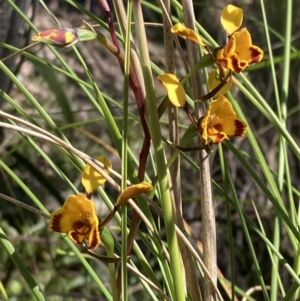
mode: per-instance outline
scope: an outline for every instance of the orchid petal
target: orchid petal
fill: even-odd
[[[82,176],[81,181],[87,193],[91,193],[100,186],[102,185],[106,182],[106,178],[104,177],[92,167],[88,164],[87,164],[84,169],[82,173]],[[110,160],[103,156],[99,156],[96,160],[102,163],[106,166],[103,170],[106,174],[109,174],[109,169],[108,171],[107,167],[111,168],[112,166]]]
[[[187,38],[193,41],[202,46],[205,46],[205,44],[202,40],[200,36],[193,30],[189,28],[188,28],[181,23],[178,23],[171,28],[171,32],[182,36]]]
[[[138,184],[135,184],[124,189],[120,196],[118,198],[116,203],[118,204],[116,205],[122,205],[128,201],[130,199],[140,194],[145,193],[149,191],[153,190],[153,186],[149,183],[145,181],[142,182]]]
[[[229,35],[230,35],[234,32],[239,29],[242,23],[243,19],[243,9],[237,7],[233,5],[229,4],[222,10],[221,19],[221,23],[228,34]]]
[[[185,105],[186,103],[186,94],[184,89],[182,85],[175,75],[170,73],[166,73],[158,76],[158,78],[167,90],[168,96],[169,99],[172,104],[177,107],[181,107]]]

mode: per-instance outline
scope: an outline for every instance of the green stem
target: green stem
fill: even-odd
[[[156,103],[156,99],[153,82],[149,52],[147,45],[147,40],[144,26],[144,22],[141,7],[141,2],[137,0],[133,2],[133,11],[137,28],[137,38],[140,50],[140,58],[145,82],[146,94],[146,102],[149,115],[150,116],[149,121],[150,129],[156,160],[157,173],[161,195],[163,213],[168,245],[170,254],[170,264],[174,287],[173,286],[174,293],[173,300],[181,301],[185,300],[185,293],[180,261],[180,256],[176,233],[175,230],[175,222],[168,183],[167,172],[165,162],[165,155],[163,149],[159,119]]]
[[[106,249],[107,255],[109,257],[113,258],[114,256],[114,240],[109,230],[105,227],[102,231],[101,234],[101,239],[102,239]],[[112,293],[113,301],[117,301],[118,299],[118,295],[116,279],[115,266],[115,264],[113,263],[108,263],[108,266],[110,275],[111,293]]]
[[[131,24],[131,20],[132,2],[128,0],[127,7],[127,27],[125,41],[125,49],[124,72],[124,87],[123,110],[123,121],[122,125],[123,129],[122,136],[122,174],[121,191],[125,190],[127,186],[127,172],[128,166],[127,162],[128,154],[127,155],[128,149],[128,102],[130,74],[130,44]],[[127,242],[128,238],[127,225],[127,204],[122,207],[122,253],[121,268],[122,282],[122,300],[127,301],[128,299],[128,284],[127,261]]]

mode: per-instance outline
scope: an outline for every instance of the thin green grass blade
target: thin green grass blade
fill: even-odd
[[[252,243],[251,235],[250,235],[248,227],[238,198],[237,193],[235,189],[228,166],[226,169],[225,167],[226,173],[226,178],[228,182],[228,186],[230,187],[231,192],[233,196],[232,198],[235,203],[235,206],[238,212],[241,222],[242,226],[249,249],[253,262],[256,271],[256,275],[261,287],[264,298],[264,300],[269,301],[269,297],[266,286],[258,260],[256,254],[255,249]],[[225,166],[227,165],[225,162]]]
[[[266,196],[272,203],[279,216],[284,220],[287,226],[287,230],[291,232],[295,237],[298,240],[300,240],[300,235],[296,227],[292,223],[292,222],[282,206],[281,206],[279,201],[267,187],[264,182],[261,178],[255,171],[252,167],[249,162],[247,162],[241,153],[236,147],[229,143],[225,142],[224,144],[233,152],[235,156],[241,163],[245,169],[251,176],[254,181],[255,181]]]
[[[275,182],[273,174],[270,171],[269,167],[261,150],[253,133],[251,129],[249,127],[248,132],[248,138],[251,145],[255,154],[255,156],[259,163],[259,165],[266,179],[268,184],[270,185],[272,194],[273,194],[273,200],[276,200],[276,206],[274,203],[274,205],[278,211],[279,207],[281,208],[279,209],[286,211],[286,208],[278,189],[279,189],[276,183]],[[245,120],[247,120],[244,114],[241,110],[237,102],[232,99],[234,98],[230,97],[229,97],[231,100],[234,107],[234,108],[238,114],[240,116]],[[295,250],[296,247],[296,243],[295,239],[291,234],[290,229],[288,226],[287,230],[290,236],[291,241]],[[289,220],[289,224],[291,224],[290,219]],[[284,219],[286,222],[285,218]]]
[[[236,278],[235,271],[235,265],[234,260],[235,256],[234,247],[233,231],[232,227],[230,209],[229,194],[227,180],[227,175],[230,174],[227,164],[225,164],[226,160],[225,155],[224,157],[223,148],[221,144],[218,148],[218,152],[220,160],[220,164],[222,175],[224,191],[224,195],[226,206],[227,223],[228,227],[228,237],[231,259],[230,257],[231,273],[231,288],[232,292],[231,296],[231,300],[234,300],[235,292],[235,276]]]
[[[14,264],[18,269],[21,274],[29,287],[32,293],[38,301],[45,301],[47,300],[41,289],[38,285],[22,260],[11,242],[10,242],[2,228],[0,226],[0,241],[4,249],[6,250]]]
[[[129,93],[130,60],[131,34],[132,1],[130,0],[127,3],[127,24],[125,40],[125,50],[124,73],[124,82],[123,111],[122,134],[122,171],[121,192],[127,187],[128,153],[128,115]],[[122,290],[121,295],[122,300],[127,301],[128,299],[128,288],[127,257],[128,232],[127,227],[127,221],[128,223],[127,214],[128,214],[127,205],[124,205],[121,210],[122,210],[122,253],[121,267],[122,283]]]
[[[243,84],[237,81],[234,82],[239,89],[254,105],[270,122],[286,140],[297,157],[300,158],[300,150],[299,146],[288,131],[282,126],[281,122],[277,116],[262,96],[258,92],[255,88],[250,82],[243,74],[239,74],[239,78],[242,80]]]
[[[73,123],[75,119],[72,111],[70,103],[70,99],[68,99],[67,94],[66,95],[68,88],[67,86],[63,86],[56,77],[57,75],[53,70],[51,67],[41,65],[37,63],[34,63],[34,67],[45,80],[49,86],[50,91],[54,94],[57,102],[62,111],[63,116],[66,123]]]

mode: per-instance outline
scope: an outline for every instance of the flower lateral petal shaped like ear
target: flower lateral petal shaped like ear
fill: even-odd
[[[199,129],[206,144],[207,144],[210,139],[215,145],[219,143],[225,139],[229,140],[228,136],[244,136],[246,133],[247,125],[244,121],[237,117],[235,112],[230,102],[222,94],[219,97],[210,103],[207,109],[206,113],[199,122]]]
[[[49,228],[53,231],[63,233],[67,233],[70,238],[77,243],[82,243],[84,239],[88,239],[90,248],[95,249],[101,242],[100,237],[98,231],[99,221],[96,212],[94,203],[90,200],[86,198],[81,194],[69,196],[65,202],[62,208],[55,211],[50,215],[49,222]]]
[[[181,23],[177,23],[171,28],[171,32],[178,35],[185,37],[193,41],[202,46],[205,46],[205,44],[202,40],[200,36],[193,30],[189,28],[188,28]]]
[[[228,4],[222,11],[221,18],[221,23],[228,35],[230,35],[240,28],[241,25],[243,20],[243,9],[237,7],[231,4]]]
[[[87,193],[91,193],[100,186],[104,184],[106,181],[105,177],[104,177],[92,167],[88,164],[87,164],[83,170],[81,180],[83,186],[84,186]],[[97,161],[99,161],[104,164],[107,167],[102,169],[106,174],[110,174],[108,168],[112,168],[112,165],[110,160],[103,156],[99,156],[98,158],[97,156]]]
[[[34,36],[32,38],[33,41],[40,42],[54,46],[67,47],[69,47],[77,43],[78,39],[77,30],[74,28],[64,28],[60,29],[51,29],[40,32]]]
[[[158,80],[163,84],[167,91],[169,100],[173,105],[177,107],[181,107],[185,106],[186,102],[186,96],[184,88],[180,82],[174,74],[170,73],[165,73],[158,76]]]
[[[120,206],[126,203],[129,199],[133,198],[138,195],[153,190],[153,186],[149,183],[145,181],[142,182],[138,184],[134,184],[124,189],[120,196],[118,198],[116,204]]]

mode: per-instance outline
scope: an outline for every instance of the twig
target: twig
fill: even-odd
[[[216,299],[215,287],[217,286],[216,241],[215,219],[214,206],[212,198],[211,175],[209,161],[207,158],[207,154],[205,150],[200,150],[199,153],[200,181],[200,189],[201,211],[203,228],[204,262],[210,276],[209,278],[205,273],[204,280],[204,301],[212,301]],[[193,6],[193,1],[189,0],[182,0],[185,25],[195,31],[195,18]],[[186,40],[187,46],[189,62],[189,66],[194,66],[199,60],[199,48],[194,42]],[[193,99],[200,99],[203,93],[202,93],[200,72],[196,72],[191,78],[191,84],[193,95]],[[203,114],[204,109],[203,104],[196,103],[196,107],[195,105],[198,120]]]
[[[15,199],[4,194],[0,193],[0,198],[1,198],[14,204],[18,206],[26,209],[27,210],[32,212],[36,214],[44,217],[48,219],[49,219],[50,215],[43,212],[42,211],[35,208],[22,202]]]

